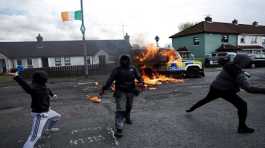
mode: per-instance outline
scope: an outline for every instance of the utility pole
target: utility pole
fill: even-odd
[[[160,39],[158,35],[156,37],[155,35],[156,46],[159,47],[159,41]]]
[[[83,5],[83,0],[80,0],[81,8],[81,17],[82,21],[81,25],[80,30],[82,34],[82,39],[84,51],[84,66],[85,76],[88,76],[88,71],[87,56],[87,47],[85,39],[85,33],[86,29],[84,24],[84,20]]]

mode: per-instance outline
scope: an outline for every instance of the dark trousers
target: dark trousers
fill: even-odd
[[[130,114],[132,109],[133,103],[133,97],[134,97],[133,93],[119,92],[118,91],[115,97],[116,103],[116,107],[115,124],[117,129],[123,129],[124,123],[124,119],[130,119]]]
[[[234,105],[237,108],[238,112],[239,124],[239,128],[244,127],[246,127],[245,120],[246,122],[247,114],[247,103],[239,96],[235,93],[226,91],[222,91],[215,89],[211,87],[209,92],[205,98],[199,101],[191,107],[191,110],[194,110],[214,100],[218,98],[222,98],[227,101]]]

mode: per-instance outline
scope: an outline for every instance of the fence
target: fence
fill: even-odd
[[[23,71],[23,76],[25,77],[29,77],[36,71],[41,71],[39,70],[45,71],[47,72],[49,76],[55,77],[68,76],[81,76],[85,74],[84,69],[86,67],[82,66],[61,66],[59,67],[55,67],[37,68],[28,68]],[[110,72],[115,66],[115,64],[107,64],[103,65],[97,64],[98,65],[93,64],[95,65],[88,65],[88,73],[89,75],[106,74]]]

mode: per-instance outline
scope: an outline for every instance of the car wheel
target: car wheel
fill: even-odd
[[[256,66],[253,62],[251,65],[251,68],[256,68]]]
[[[195,66],[190,67],[188,68],[186,73],[186,77],[190,78],[194,78],[201,77],[200,68]]]

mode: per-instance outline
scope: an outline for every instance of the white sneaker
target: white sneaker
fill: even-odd
[[[53,128],[49,129],[46,129],[46,132],[57,132],[61,129],[57,128]]]

